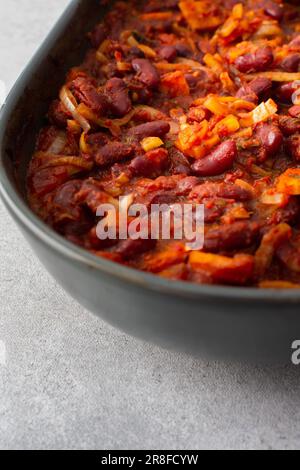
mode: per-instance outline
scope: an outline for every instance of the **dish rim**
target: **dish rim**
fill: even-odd
[[[57,233],[40,219],[30,208],[11,182],[4,164],[4,156],[3,141],[11,115],[23,91],[30,82],[33,72],[44,57],[47,50],[51,50],[57,37],[61,34],[61,29],[69,23],[70,17],[77,7],[79,0],[72,0],[48,34],[11,89],[0,111],[0,194],[5,204],[17,220],[33,235],[48,246],[71,261],[78,262],[93,270],[109,275],[121,281],[161,293],[183,297],[191,297],[199,299],[205,297],[214,300],[241,301],[260,301],[272,303],[281,302],[287,302],[291,303],[300,302],[300,289],[260,289],[256,287],[239,287],[216,285],[203,285],[189,282],[168,280],[153,274],[145,272],[93,255],[86,250],[70,242]]]

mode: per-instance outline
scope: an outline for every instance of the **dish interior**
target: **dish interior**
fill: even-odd
[[[288,165],[284,161],[286,155],[286,146],[290,136],[285,135],[283,126],[279,123],[278,115],[285,116],[297,120],[298,116],[293,117],[288,114],[292,104],[283,102],[276,98],[276,104],[280,109],[272,109],[272,102],[279,92],[277,87],[288,84],[287,75],[280,81],[277,74],[291,74],[289,79],[296,78],[297,72],[287,72],[281,63],[291,55],[298,53],[298,46],[289,46],[297,39],[295,33],[297,20],[287,22],[274,17],[264,9],[260,8],[256,14],[248,22],[254,30],[248,33],[248,39],[251,44],[236,60],[229,68],[225,68],[220,72],[215,70],[218,66],[222,68],[222,60],[219,64],[209,61],[213,59],[218,62],[218,52],[221,58],[220,50],[213,50],[214,54],[207,52],[207,37],[210,43],[217,33],[219,39],[224,32],[223,28],[234,20],[242,22],[253,11],[254,5],[249,1],[239,13],[238,7],[231,5],[224,8],[223,4],[216,2],[212,12],[208,13],[207,19],[216,21],[213,26],[194,25],[194,20],[190,17],[188,7],[192,2],[180,2],[180,9],[172,2],[164,7],[158,7],[158,2],[147,2],[147,11],[143,6],[143,2],[138,2],[137,16],[146,15],[142,22],[149,22],[147,28],[147,35],[144,30],[145,25],[140,26],[136,21],[133,14],[126,25],[126,30],[132,31],[126,38],[126,49],[121,43],[122,48],[115,46],[114,52],[102,53],[103,42],[111,35],[112,41],[119,41],[121,33],[124,33],[124,18],[118,9],[114,22],[121,21],[121,25],[114,32],[114,28],[97,44],[93,43],[91,55],[98,54],[98,58],[87,59],[85,55],[87,50],[91,47],[87,32],[94,31],[95,23],[101,22],[104,15],[104,9],[99,7],[99,2],[74,2],[72,14],[72,20],[66,27],[63,37],[54,38],[52,44],[48,42],[49,53],[45,59],[43,53],[34,60],[40,62],[37,74],[31,77],[30,86],[24,89],[23,95],[17,104],[5,137],[6,158],[6,164],[10,166],[10,175],[16,184],[22,197],[27,197],[27,173],[29,162],[35,151],[47,153],[47,149],[35,148],[35,138],[40,128],[49,129],[49,125],[56,128],[57,132],[65,132],[65,130],[47,117],[49,106],[58,95],[58,91],[65,83],[77,101],[76,106],[82,104],[87,106],[86,98],[80,97],[81,90],[74,89],[74,81],[80,80],[82,71],[91,79],[99,96],[109,80],[114,79],[123,81],[127,87],[127,92],[130,99],[130,107],[125,112],[111,108],[105,118],[112,120],[122,119],[132,112],[133,108],[142,107],[145,114],[147,105],[158,112],[156,116],[147,117],[136,116],[128,121],[124,128],[128,134],[120,139],[114,134],[114,130],[103,128],[91,122],[93,118],[86,119],[89,123],[90,129],[79,128],[74,116],[68,116],[68,121],[73,121],[73,132],[77,140],[78,152],[72,152],[68,149],[67,157],[74,154],[79,158],[86,157],[89,152],[83,151],[82,145],[88,146],[89,142],[82,143],[85,138],[100,132],[106,136],[109,144],[126,140],[129,133],[132,138],[129,145],[135,147],[133,151],[128,149],[132,153],[119,161],[115,159],[111,165],[106,166],[105,156],[101,155],[101,149],[106,145],[107,141],[101,143],[97,149],[97,156],[92,151],[90,156],[94,159],[92,169],[87,172],[79,173],[79,180],[94,178],[94,180],[109,183],[108,172],[114,172],[114,179],[128,176],[127,169],[137,171],[133,164],[137,158],[143,158],[154,151],[154,158],[163,159],[168,152],[169,161],[167,170],[157,169],[158,173],[142,173],[133,175],[133,186],[125,185],[125,191],[115,195],[111,192],[106,192],[114,199],[120,195],[130,197],[138,181],[146,185],[156,183],[159,178],[177,177],[176,184],[190,185],[191,192],[207,183],[211,185],[213,191],[217,191],[217,185],[224,185],[234,190],[244,194],[240,201],[235,194],[232,198],[214,194],[213,198],[222,199],[217,203],[225,203],[226,209],[217,221],[209,222],[212,226],[212,233],[207,236],[213,248],[203,250],[194,250],[191,255],[185,244],[171,244],[165,243],[157,248],[143,249],[139,252],[138,243],[124,255],[124,251],[119,243],[116,247],[104,246],[96,240],[93,245],[91,231],[95,229],[95,224],[87,229],[88,237],[83,241],[81,236],[77,237],[77,230],[71,231],[60,224],[53,220],[53,211],[44,211],[45,206],[43,200],[42,209],[37,204],[40,194],[29,191],[30,206],[50,225],[69,240],[87,249],[94,254],[170,279],[197,282],[201,284],[218,284],[269,287],[288,287],[299,288],[300,282],[300,276],[297,262],[299,246],[298,239],[298,214],[299,198],[296,192],[285,194],[285,189],[278,191],[278,178],[291,169],[298,169],[297,157],[295,152],[288,156]],[[264,25],[268,23],[274,25],[282,31],[285,36],[283,41],[286,45],[279,44],[273,56],[273,62],[266,63],[264,68],[257,71],[250,70],[242,72],[237,66],[239,57],[244,57],[258,52],[264,48],[268,48],[274,39],[270,32],[260,32],[262,36],[254,41],[253,36],[258,34]],[[258,196],[266,199],[284,194],[286,197],[270,215],[268,211],[261,212],[261,218],[270,218],[271,222],[261,228],[260,221],[252,218],[253,204],[243,203],[248,197],[246,193],[259,186],[265,178],[263,189]],[[255,184],[246,177],[248,169],[245,164],[244,156],[237,162],[237,146],[240,152],[241,144],[245,144],[235,137],[238,132],[246,132],[250,127],[252,132],[252,144],[255,139],[258,144],[251,147],[250,154],[257,151],[255,166],[264,173],[255,178]],[[205,174],[208,170],[202,169],[208,157],[218,159],[216,152],[219,147],[228,144],[232,147],[224,152],[229,159],[231,152],[235,160],[234,164],[224,172],[220,174]],[[219,126],[220,131],[218,135],[209,134],[207,141],[217,137],[216,141],[212,142],[210,149],[202,145],[196,145],[197,149],[184,147],[184,142],[187,137],[186,133],[190,131],[192,136],[200,132],[205,132],[204,120],[210,126]],[[155,131],[150,135],[143,135],[138,140],[134,134],[136,128],[145,122],[166,122],[169,126],[168,131]],[[140,77],[144,73],[139,68],[142,63],[138,61],[146,61],[159,71],[160,85],[148,84]],[[265,131],[271,133],[278,133],[278,139],[284,139],[284,148],[282,143],[272,152],[268,154],[269,150],[263,139]],[[106,60],[115,67],[118,62],[124,69],[117,72],[110,70],[100,77],[98,71],[94,72],[95,60],[99,62],[104,61],[103,68]],[[218,241],[218,230],[222,232],[225,224],[229,227],[235,226],[236,230],[233,234],[234,241],[232,246],[218,246],[225,240],[226,236],[221,234]],[[253,111],[257,112],[258,107],[263,104],[270,113],[267,118],[248,125],[240,122],[253,118]],[[264,95],[254,96],[242,95],[241,89],[250,94],[253,81],[261,79],[265,79]],[[232,106],[230,112],[223,111],[219,113],[214,106],[226,107],[230,101],[222,100],[223,97],[241,101],[239,113],[234,114]],[[187,161],[188,168],[174,169],[174,160],[172,156],[172,168],[170,168],[170,155],[174,148],[179,155],[178,166],[184,167]],[[273,242],[273,252],[270,267],[264,259],[258,260],[259,255],[268,251]],[[71,67],[76,67],[79,63],[84,64],[80,69],[79,73],[66,82],[65,78]],[[142,144],[143,139],[161,139],[161,144],[157,147],[148,149],[147,145],[153,145],[153,141]],[[146,105],[142,102],[144,98],[132,96],[146,91],[153,93],[154,98],[145,98]],[[274,157],[274,152],[278,154],[278,158],[276,172],[270,162]],[[174,23],[171,28],[167,21],[178,17],[177,29],[174,33]],[[279,64],[277,56],[282,49],[289,49]],[[132,76],[132,82],[138,82],[136,90],[127,85]],[[235,205],[238,215],[229,214],[231,204]],[[229,49],[236,47],[237,43],[241,43],[240,39],[233,39]],[[175,59],[163,54],[174,53],[174,44],[177,51]],[[274,209],[274,203],[262,202],[270,209]],[[273,176],[267,181],[268,177],[267,172],[268,164]],[[264,269],[263,274],[257,274],[257,265],[260,261],[259,269]],[[127,2],[127,10],[135,12],[129,5],[136,2]],[[243,233],[242,239],[237,242],[238,232]],[[283,244],[285,249],[278,251],[278,244]],[[264,248],[263,242],[269,235],[269,241]],[[293,255],[293,260],[287,258],[292,249]],[[36,159],[38,170],[44,169]],[[17,128],[19,139],[13,139]],[[281,187],[287,185],[285,177],[282,181]],[[199,7],[206,2],[194,2]],[[265,77],[266,73],[273,74],[270,79]],[[56,187],[50,198],[56,197]],[[235,89],[229,91],[224,88],[231,86]],[[179,117],[182,109],[185,120]],[[200,11],[198,15],[199,22],[203,15]],[[211,103],[207,103],[208,98],[216,101]],[[198,101],[197,106],[192,106],[192,102]],[[91,15],[91,11],[96,11],[98,15]],[[233,132],[231,126],[239,126]],[[173,106],[167,105],[165,101],[169,101]],[[201,112],[209,113],[201,117]],[[75,177],[71,176],[70,182],[74,181]],[[273,187],[272,191],[268,192],[269,186]],[[283,216],[278,215],[283,208]],[[192,265],[192,275],[188,272]],[[86,207],[90,213],[92,207]],[[197,48],[195,52],[191,43]],[[251,50],[255,43],[255,51]],[[178,256],[173,257],[176,250]],[[165,100],[160,102],[162,95]],[[154,40],[159,35],[159,41]],[[234,17],[242,14],[241,18]],[[99,120],[102,112],[99,111]],[[56,29],[58,33],[61,26]],[[271,84],[267,86],[268,79]],[[117,103],[112,99],[113,105]],[[31,169],[30,179],[33,174]],[[176,128],[172,136],[173,128]],[[292,8],[286,5],[287,9]],[[86,201],[82,202],[87,205]]]

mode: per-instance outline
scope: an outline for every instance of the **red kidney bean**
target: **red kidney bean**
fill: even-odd
[[[105,96],[97,92],[96,88],[88,78],[82,77],[77,77],[72,83],[72,87],[75,97],[81,102],[82,102],[94,112],[98,114],[104,114],[107,110],[108,105],[107,100]]]
[[[143,83],[150,88],[155,88],[159,85],[160,79],[159,73],[158,72],[154,65],[147,59],[135,59],[132,61],[132,65],[133,69],[137,72],[137,79]]]
[[[259,97],[263,96],[272,89],[272,82],[270,79],[262,77],[258,77],[250,82],[248,85],[251,90]]]
[[[93,226],[93,218],[76,202],[76,194],[81,189],[82,181],[78,180],[72,180],[61,186],[56,192],[53,201],[54,212],[53,213],[53,224],[58,232],[67,236],[71,236],[75,243],[80,243],[80,240],[76,239],[76,237],[83,235]]]
[[[192,176],[188,176],[188,177],[181,179],[178,184],[176,190],[176,194],[177,196],[189,194],[195,186],[199,183],[199,179],[196,177]]]
[[[191,168],[188,166],[187,166],[180,164],[176,165],[178,166],[173,166],[171,170],[171,173],[174,175],[190,175],[191,173]]]
[[[287,140],[287,148],[290,154],[295,161],[299,162],[300,160],[300,135],[298,134],[297,134],[290,136]]]
[[[105,94],[108,99],[110,109],[113,114],[118,117],[122,117],[129,113],[132,108],[132,104],[130,99],[129,99],[127,86],[122,79],[118,78],[112,78],[108,80],[105,86]]]
[[[207,232],[205,236],[204,247],[205,251],[211,252],[228,251],[247,248],[254,244],[259,238],[260,227],[258,223],[254,222],[236,222],[230,225],[225,225]]]
[[[265,70],[273,64],[274,58],[272,48],[268,46],[266,46],[257,50],[255,54],[254,53],[255,60],[254,64],[253,64],[257,71],[263,71]]]
[[[170,191],[159,191],[161,192],[151,193],[149,194],[146,201],[145,202],[148,208],[153,204],[171,204],[175,202],[176,202],[176,195],[174,192]]]
[[[272,82],[270,79],[259,77],[251,81],[248,85],[242,86],[238,91],[236,95],[238,97],[253,103],[257,104],[259,99],[264,99],[269,91],[271,90],[272,86]]]
[[[185,78],[188,84],[191,89],[195,88],[199,82],[200,78],[195,76],[192,74],[185,74]]]
[[[243,73],[247,73],[263,71],[272,65],[274,58],[272,50],[270,46],[266,46],[259,49],[254,53],[249,53],[239,57],[235,60],[235,65],[238,70]]]
[[[168,153],[166,149],[159,148],[148,152],[133,159],[130,164],[129,168],[135,176],[142,176],[150,178],[154,178],[162,174],[168,165]]]
[[[177,50],[175,46],[169,45],[168,45],[161,47],[159,50],[159,54],[161,58],[167,61],[171,62],[176,59],[177,55]]]
[[[291,241],[287,241],[287,242],[280,245],[276,253],[282,263],[284,263],[289,270],[294,271],[298,273],[300,273],[300,250],[296,243],[291,243]]]
[[[186,57],[186,58],[191,56],[192,54],[192,52],[190,48],[184,44],[180,43],[179,43],[175,45],[177,52],[178,55],[182,57]]]
[[[276,93],[279,99],[283,102],[287,102],[291,100],[292,98],[293,93],[295,93],[296,89],[294,82],[289,82],[291,83],[286,83],[281,85],[277,88]]]
[[[258,125],[256,129],[256,135],[260,141],[263,147],[267,153],[267,155],[274,155],[280,148],[283,142],[283,137],[282,133],[278,127],[278,126],[271,124],[261,123],[263,124]]]
[[[58,127],[62,128],[66,128],[67,124],[67,120],[72,118],[72,117],[68,111],[64,108],[63,104],[59,100],[55,100],[51,105],[48,113],[48,117],[51,124],[55,125]]]
[[[177,148],[173,147],[172,146],[170,150],[169,151],[171,166],[170,170],[173,175],[180,174],[190,175],[191,173],[191,168],[188,160],[183,153],[178,150]]]
[[[265,13],[269,16],[280,22],[283,18],[284,12],[283,8],[279,5],[271,1],[269,1],[264,9]]]
[[[157,244],[157,240],[147,239],[146,240],[142,239],[135,240],[131,239],[128,239],[120,242],[116,249],[116,253],[122,256],[123,260],[128,260],[136,258],[137,255],[142,254],[155,248],[156,244]]]
[[[279,125],[281,130],[285,136],[290,136],[296,133],[300,132],[300,119],[296,118],[292,118],[287,116],[281,116],[279,120]]]
[[[98,150],[99,147],[102,147],[109,143],[109,140],[108,135],[103,132],[96,132],[98,133],[88,134],[86,137],[86,141],[88,145],[94,149]]]
[[[233,165],[238,153],[236,144],[233,140],[229,140],[222,143],[214,150],[210,154],[203,158],[196,161],[192,166],[193,172],[199,176],[214,176],[219,175],[230,169]]]
[[[88,206],[91,211],[96,214],[98,207],[102,204],[109,203],[111,199],[111,196],[103,190],[101,182],[92,178],[90,178],[84,181],[81,188],[76,195],[76,202],[80,204],[84,204]]]
[[[289,113],[291,117],[296,118],[300,118],[300,105],[296,105],[289,108]]]
[[[196,186],[191,192],[189,196],[190,199],[194,199],[198,201],[201,201],[206,198],[218,198],[231,199],[239,202],[250,201],[253,197],[252,192],[245,189],[236,184],[223,183],[216,183],[212,182],[210,183],[206,183]]]
[[[299,221],[300,213],[300,206],[298,201],[298,197],[291,197],[289,201],[285,206],[280,208],[276,210],[270,222],[275,225],[282,223],[286,223],[290,225],[294,225]]]
[[[97,165],[102,166],[108,165],[119,162],[128,158],[132,156],[135,150],[135,146],[126,144],[119,142],[112,142],[107,144],[98,150],[97,155],[96,153],[95,161]]]
[[[69,181],[58,188],[53,199],[53,202],[57,211],[61,209],[64,214],[71,219],[76,220],[80,220],[82,214],[82,210],[75,199],[76,193],[80,190],[82,185],[82,181],[78,180]]]
[[[258,97],[256,93],[251,89],[249,85],[244,85],[237,91],[236,96],[238,98],[240,98],[244,100],[244,101],[248,101],[256,105],[258,104]]]
[[[251,89],[249,85],[244,85],[237,91],[236,96],[237,97],[254,104],[257,105],[258,103],[258,95]]]
[[[256,69],[253,64],[255,63],[255,61],[254,54],[249,54],[251,53],[244,55],[237,58],[235,62],[235,65],[238,70],[243,73],[247,73],[251,72],[256,71]]]
[[[203,201],[205,207],[204,208],[204,219],[205,223],[212,223],[217,222],[218,219],[223,215],[225,210],[225,206],[221,207],[222,206],[218,205],[214,199],[205,199],[207,200]]]
[[[288,72],[296,72],[299,70],[300,60],[300,56],[299,52],[288,56],[282,61],[281,66],[283,69],[284,70]]]
[[[157,121],[153,121],[131,128],[128,133],[130,137],[131,136],[139,140],[148,137],[164,137],[170,130],[170,124],[166,121],[159,120]]]

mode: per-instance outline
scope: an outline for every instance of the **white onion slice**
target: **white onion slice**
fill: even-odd
[[[60,132],[59,132],[57,136],[51,144],[47,150],[47,153],[56,154],[56,155],[60,154],[63,150],[66,144],[67,139],[66,138],[66,134],[62,131]]]
[[[72,115],[74,119],[82,128],[86,134],[91,128],[91,127],[89,123],[83,116],[78,113],[75,103],[76,103],[76,101],[74,97],[70,91],[68,90],[66,86],[65,86],[61,89],[60,94],[60,98],[62,102],[65,107]]]
[[[271,192],[267,190],[267,191],[264,192],[261,197],[261,201],[263,204],[270,205],[280,205],[284,203],[286,199],[286,197],[283,193],[275,192]]]

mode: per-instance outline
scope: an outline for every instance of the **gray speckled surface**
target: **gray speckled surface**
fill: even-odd
[[[43,448],[124,449],[128,448],[235,449],[300,448],[300,396],[299,367],[257,367],[217,362],[208,362],[163,350],[131,338],[96,319],[68,297],[45,272],[0,203],[0,340],[6,345],[6,365],[0,365],[0,448],[28,449]],[[68,1],[64,0],[0,0],[0,77],[10,87]]]

